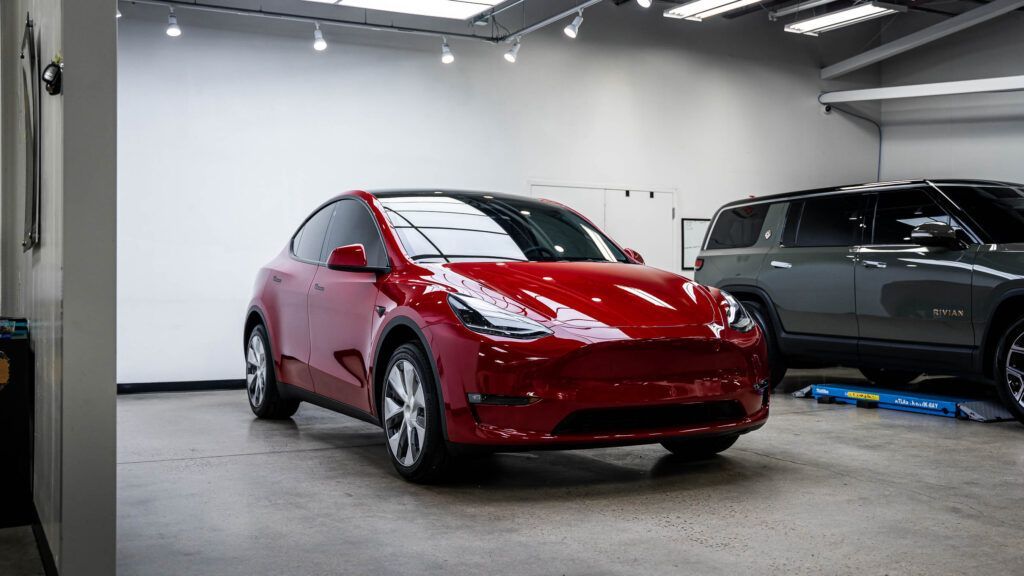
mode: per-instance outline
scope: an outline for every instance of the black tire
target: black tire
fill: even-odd
[[[680,438],[661,442],[662,446],[672,453],[675,457],[689,461],[704,460],[730,448],[738,439],[739,435],[722,436],[687,438]]]
[[[444,479],[452,467],[455,459],[448,449],[444,436],[441,419],[440,402],[437,392],[437,384],[424,351],[417,344],[407,343],[397,348],[388,360],[383,375],[384,380],[378,405],[389,458],[399,474],[408,481],[424,484],[433,483]],[[397,369],[398,384],[392,382],[392,372]],[[410,433],[407,420],[415,422]],[[412,399],[411,406],[403,396]],[[409,369],[415,372],[409,377]]]
[[[768,319],[767,313],[759,303],[747,301],[743,301],[742,305],[752,317],[765,338],[768,350],[769,376],[770,389],[774,390],[784,379],[788,369],[786,362],[778,348],[777,337],[772,325]]]
[[[1002,335],[996,355],[994,371],[998,393],[1004,405],[1018,421],[1024,424],[1024,376],[1013,373],[1017,371],[1024,372],[1024,350],[1016,350],[1024,344],[1024,318],[1014,324]]]
[[[892,387],[901,387],[906,385],[921,376],[921,372],[888,369],[882,368],[860,368],[860,371],[865,378],[878,385]]]
[[[282,398],[279,391],[268,337],[263,325],[257,325],[249,334],[246,341],[246,381],[247,395],[252,412],[259,418],[272,420],[287,419],[294,415],[300,404],[298,400]]]

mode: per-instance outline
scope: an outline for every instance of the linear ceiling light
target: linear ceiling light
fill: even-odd
[[[784,27],[787,32],[816,36],[821,33],[848,26],[899,12],[906,12],[907,7],[879,2],[869,2],[844,9],[796,22]]]
[[[432,17],[462,20],[468,20],[492,8],[505,0],[305,0],[314,2],[335,4],[341,6]]]
[[[750,5],[759,3],[762,0],[697,0],[666,10],[663,14],[665,17],[698,21],[726,12]]]

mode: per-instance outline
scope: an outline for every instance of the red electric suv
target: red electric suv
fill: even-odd
[[[731,295],[645,265],[637,253],[622,249],[585,218],[560,204],[517,196],[453,191],[354,191],[328,201],[307,218],[286,247],[258,276],[244,331],[248,400],[259,418],[288,418],[303,400],[382,426],[387,448],[396,470],[409,481],[426,482],[439,478],[458,455],[471,452],[660,443],[673,453],[690,458],[706,457],[730,447],[739,435],[763,426],[768,415],[766,348],[762,335],[739,303]]]

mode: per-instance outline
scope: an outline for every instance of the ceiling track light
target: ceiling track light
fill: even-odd
[[[652,0],[637,0],[637,4],[643,8],[650,8],[652,4]]]
[[[171,37],[178,37],[182,35],[182,31],[178,24],[176,16],[173,7],[169,7],[168,25],[166,30],[166,34]]]
[[[849,8],[828,13],[803,20],[785,26],[785,31],[804,35],[815,36],[821,33],[853,25],[862,22],[893,14],[899,12],[906,12],[908,8],[904,6],[872,1],[856,5]]]
[[[120,8],[116,8],[115,11],[115,17],[118,19],[122,18],[122,14],[119,9]]]
[[[762,0],[696,0],[667,10],[662,14],[669,18],[684,19],[698,22],[713,16],[748,6],[754,4],[758,4]]]
[[[327,43],[324,38],[323,34],[321,30],[318,22],[315,22],[313,49],[317,51],[324,51],[327,47]]]
[[[442,37],[442,54],[441,59],[442,63],[446,64],[450,64],[455,61],[455,57],[447,41],[446,37]]]
[[[515,63],[517,60],[518,54],[521,47],[521,38],[517,37],[512,47],[504,54],[504,58],[507,62],[511,63]]]
[[[581,9],[577,15],[570,24],[566,26],[563,31],[567,37],[574,39],[578,36],[579,29],[583,22],[583,13]]]

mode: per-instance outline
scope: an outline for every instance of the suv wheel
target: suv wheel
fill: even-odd
[[[861,368],[860,371],[864,377],[872,382],[881,386],[900,387],[908,384],[921,375],[921,372],[917,372],[879,368]]]
[[[759,303],[747,301],[743,301],[742,305],[751,315],[765,338],[768,350],[768,360],[770,371],[770,386],[773,391],[782,381],[787,373],[787,365],[778,348],[775,332],[767,319],[767,314]]]
[[[401,346],[392,354],[386,367],[380,402],[381,423],[384,430],[387,449],[392,463],[399,474],[409,481],[420,483],[432,483],[442,478],[451,466],[453,459],[447,448],[441,424],[441,416],[435,382],[427,358],[419,346],[409,343]]]
[[[250,332],[246,354],[246,387],[250,408],[257,417],[263,419],[286,419],[294,415],[299,406],[299,401],[282,398],[279,393],[271,354],[264,326],[257,326]]]
[[[1006,331],[1001,340],[996,356],[996,365],[995,369],[997,389],[1002,400],[1006,407],[1020,422],[1024,423],[1024,320],[1019,320]]]

